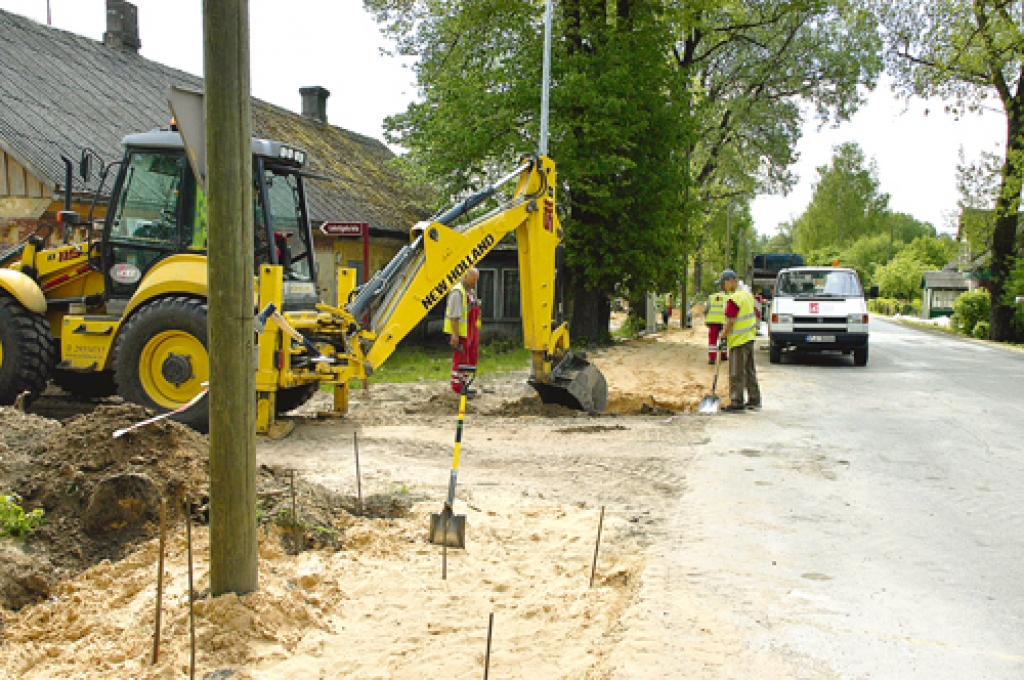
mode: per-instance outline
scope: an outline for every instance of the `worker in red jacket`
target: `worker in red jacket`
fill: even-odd
[[[459,394],[462,388],[462,377],[458,369],[461,365],[477,366],[481,323],[479,302],[475,294],[475,287],[479,278],[479,271],[473,267],[452,290],[448,297],[443,331],[449,335],[449,343],[453,350],[452,368],[450,382],[453,391]],[[475,389],[469,388],[466,395],[470,398],[476,394]]]

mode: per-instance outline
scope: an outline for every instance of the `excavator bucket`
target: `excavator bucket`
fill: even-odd
[[[575,354],[570,351],[555,367],[549,377],[543,380],[533,378],[528,382],[538,393],[543,402],[563,405],[570,408],[590,412],[603,412],[606,406],[608,389],[604,375],[581,355]]]

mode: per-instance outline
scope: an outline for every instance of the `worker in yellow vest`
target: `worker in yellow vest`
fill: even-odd
[[[463,365],[476,367],[478,359],[481,323],[481,312],[480,305],[475,293],[475,287],[479,278],[479,271],[473,267],[452,289],[448,297],[443,330],[449,337],[449,343],[453,351],[453,355],[450,382],[452,390],[459,394],[463,388],[463,377],[458,368]],[[474,388],[468,388],[467,396],[471,398],[476,395]]]
[[[705,311],[705,323],[708,329],[708,348],[709,364],[715,364],[719,353],[719,337],[725,322],[725,307],[727,296],[724,291],[719,291],[709,296]],[[723,360],[727,359],[723,356]]]
[[[731,403],[722,410],[728,412],[741,412],[747,409],[761,409],[761,395],[757,378],[754,356],[754,347],[758,323],[755,309],[756,303],[752,294],[748,291],[740,288],[736,274],[733,270],[727,269],[721,273],[718,282],[729,296],[725,306],[725,325],[723,333],[728,346],[730,361],[730,391]]]

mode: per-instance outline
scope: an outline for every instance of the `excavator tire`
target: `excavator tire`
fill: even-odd
[[[597,368],[580,355],[569,352],[556,365],[547,381],[532,380],[528,383],[536,389],[543,403],[557,404],[578,410],[594,413],[603,412],[606,406],[608,390],[605,377]]]
[[[315,395],[319,388],[319,382],[292,388],[287,388],[279,390],[276,395],[276,413],[279,415],[289,412],[301,406],[307,402]]]
[[[203,389],[201,383],[209,381],[209,358],[207,346],[207,303],[189,298],[173,297],[160,299],[145,306],[128,320],[115,346],[114,375],[119,394],[126,400],[163,413],[182,407]],[[197,403],[171,418],[202,432],[207,432],[209,425],[209,409],[208,396],[204,396]]]
[[[112,370],[85,373],[58,369],[53,372],[52,381],[65,392],[79,398],[90,399],[107,397],[117,394],[117,388]]]
[[[44,390],[57,359],[57,346],[45,317],[28,310],[12,298],[0,293],[0,405],[13,405],[20,395],[27,392],[29,401]]]

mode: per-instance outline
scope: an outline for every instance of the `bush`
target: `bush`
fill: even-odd
[[[899,311],[903,308],[903,303],[898,300],[894,300],[891,298],[876,298],[867,301],[867,310],[879,314],[884,314],[887,316],[891,316]]]
[[[988,291],[983,289],[970,293],[966,293],[957,297],[953,306],[954,312],[951,322],[952,326],[961,333],[973,336],[975,328],[979,322],[988,320],[990,316],[990,297]],[[988,330],[986,325],[986,338]]]
[[[979,339],[989,339],[989,321],[979,321],[975,326],[972,332],[973,337]]]
[[[16,495],[2,495],[0,499],[0,536],[23,537],[32,534],[37,526],[42,523],[44,514],[43,509],[36,509],[26,514],[19,504],[21,499]]]

